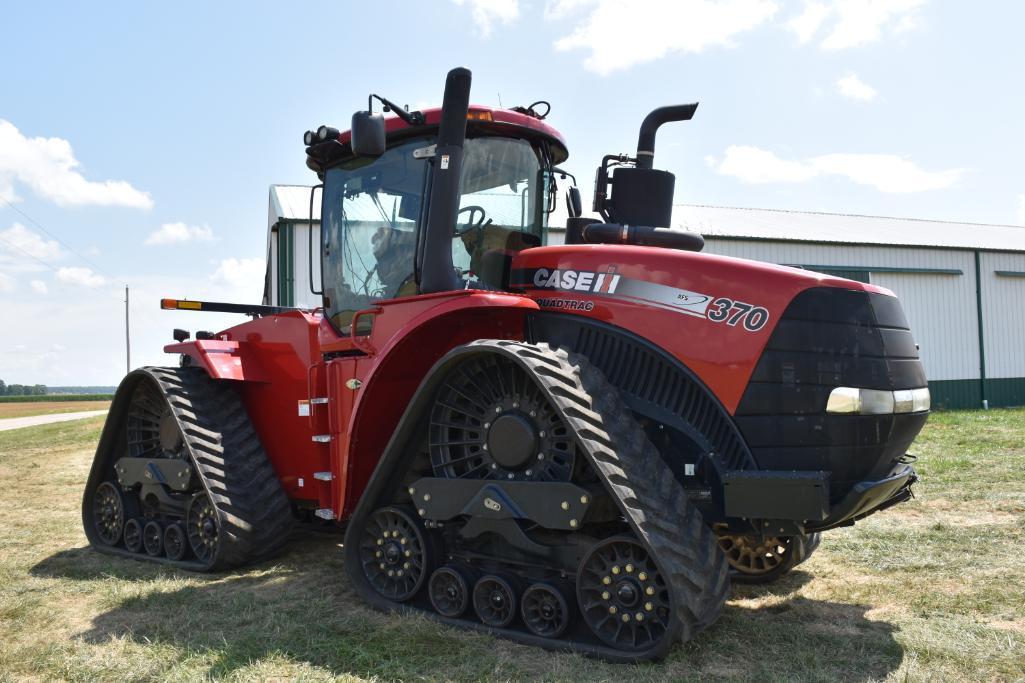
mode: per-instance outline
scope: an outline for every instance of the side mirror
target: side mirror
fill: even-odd
[[[567,189],[566,197],[567,209],[569,217],[579,217],[582,213],[582,203],[581,194],[578,187],[572,186]]]
[[[359,111],[352,116],[351,135],[351,145],[353,153],[357,156],[368,156],[372,157],[382,155],[386,149],[386,139],[384,118],[382,114],[368,111]]]

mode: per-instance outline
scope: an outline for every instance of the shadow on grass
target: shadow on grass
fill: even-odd
[[[300,533],[283,557],[237,573],[202,575],[105,556],[86,548],[61,551],[32,567],[32,575],[61,579],[109,581],[112,577],[129,584],[116,592],[116,606],[91,618],[91,627],[78,636],[88,643],[103,645],[120,638],[139,645],[168,644],[205,676],[224,677],[259,662],[307,665],[338,675],[348,674],[386,679],[526,679],[549,678],[586,680],[628,677],[636,679],[695,678],[866,680],[884,678],[901,664],[903,652],[889,623],[865,619],[868,607],[808,599],[793,594],[813,577],[798,570],[769,586],[737,586],[718,623],[693,641],[674,649],[665,663],[623,666],[553,654],[438,625],[427,619],[383,615],[366,608],[350,588],[342,566],[337,538]],[[147,589],[146,581],[178,577],[186,584],[169,590],[157,585]]]

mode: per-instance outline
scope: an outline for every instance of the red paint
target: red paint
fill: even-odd
[[[340,334],[318,314],[290,312],[245,323],[219,333],[217,339],[167,345],[166,352],[183,354],[215,378],[233,381],[244,401],[270,459],[289,496],[314,507],[332,509],[340,520],[346,518],[355,506],[408,403],[429,368],[450,349],[480,338],[523,339],[525,314],[539,309],[536,299],[554,296],[592,301],[592,311],[563,311],[563,315],[585,315],[631,331],[672,353],[700,377],[732,414],[765,344],[784,309],[795,295],[812,286],[830,286],[890,294],[881,288],[801,270],[720,256],[636,246],[578,245],[524,250],[514,260],[513,269],[537,268],[581,270],[607,274],[597,293],[527,289],[522,293],[495,293],[469,290],[408,297],[375,303],[371,335],[356,339]],[[617,297],[627,281],[640,280],[765,307],[770,320],[756,332]],[[300,416],[299,403],[325,397],[330,402],[309,404],[309,416]],[[608,294],[612,271],[621,278],[614,294]],[[314,479],[317,472],[332,473],[330,482]],[[329,442],[314,442],[317,435],[330,436]]]

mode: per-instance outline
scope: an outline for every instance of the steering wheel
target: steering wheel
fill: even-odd
[[[455,235],[460,237],[466,234],[472,230],[479,230],[488,224],[492,223],[491,219],[486,220],[486,212],[484,208],[478,205],[469,205],[459,209],[457,213],[457,226],[455,230]],[[460,228],[458,217],[464,213],[469,213],[466,223]]]

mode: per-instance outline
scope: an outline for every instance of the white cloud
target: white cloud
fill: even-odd
[[[884,193],[912,193],[946,188],[956,183],[965,173],[966,169],[953,169],[938,171],[924,170],[911,161],[895,155],[881,154],[828,154],[804,160],[785,160],[766,150],[748,146],[729,146],[721,162],[713,159],[709,163],[720,174],[731,176],[748,183],[795,183],[804,182],[821,175],[832,175],[844,177],[856,183],[873,187]]]
[[[784,160],[769,151],[750,146],[729,146],[726,151],[723,160],[719,162],[712,158],[708,159],[709,163],[718,173],[734,177],[749,183],[791,182],[789,183],[803,182],[816,176],[816,170],[801,162]]]
[[[89,268],[85,267],[62,267],[57,272],[57,279],[61,282],[68,284],[90,288],[94,288],[102,286],[106,281],[104,277],[94,272]]]
[[[188,225],[182,222],[166,223],[149,235],[145,241],[145,245],[162,245],[184,243],[193,241],[204,242],[213,241],[214,237],[211,229],[208,225],[196,226]]]
[[[1025,226],[1025,193],[1017,195],[1017,220],[1021,225]]]
[[[496,23],[507,25],[515,21],[519,15],[519,5],[518,0],[453,0],[457,5],[464,6],[468,5],[471,9],[472,18],[481,37],[486,38],[490,36]]]
[[[837,91],[844,97],[861,101],[872,101],[877,95],[876,89],[864,82],[855,74],[855,73],[851,72],[836,81]]]
[[[804,44],[810,41],[818,31],[821,26],[831,13],[831,8],[819,2],[805,0],[803,12],[787,21],[787,28],[796,34],[800,43]]]
[[[0,119],[0,196],[10,202],[18,199],[14,186],[15,181],[25,185],[37,194],[61,206],[83,205],[121,206],[148,209],[154,205],[149,194],[136,189],[123,180],[87,181],[77,169],[79,164],[68,141],[60,138],[27,138],[10,122]]]
[[[9,229],[0,232],[0,262],[11,261],[24,261],[29,256],[45,261],[57,260],[64,255],[59,243],[54,240],[47,240],[38,233],[31,230],[19,223],[14,223]]]
[[[881,39],[885,29],[895,33],[902,33],[913,29],[917,24],[917,12],[928,0],[836,0],[829,9],[830,18],[836,18],[831,30],[819,44],[823,49],[832,50],[844,49],[875,42]]]
[[[14,291],[16,288],[16,281],[13,277],[2,272],[0,272],[0,293],[8,293]]]
[[[48,288],[45,282],[40,280],[33,280],[30,282],[30,286],[33,291],[39,294],[44,294],[44,295],[48,293]]]
[[[261,258],[249,258],[245,259],[230,258],[220,261],[214,272],[210,277],[210,281],[217,286],[217,299],[243,303],[259,303],[263,292],[266,269],[265,261]]]
[[[720,2],[704,0],[605,0],[598,3],[589,3],[590,13],[573,32],[557,40],[555,46],[557,50],[587,49],[591,52],[584,62],[585,68],[603,75],[662,58],[673,53],[699,53],[711,47],[733,47],[735,37],[768,21],[777,12],[777,5],[770,0],[724,0]],[[571,0],[550,6],[546,13],[559,19],[586,3]]]

